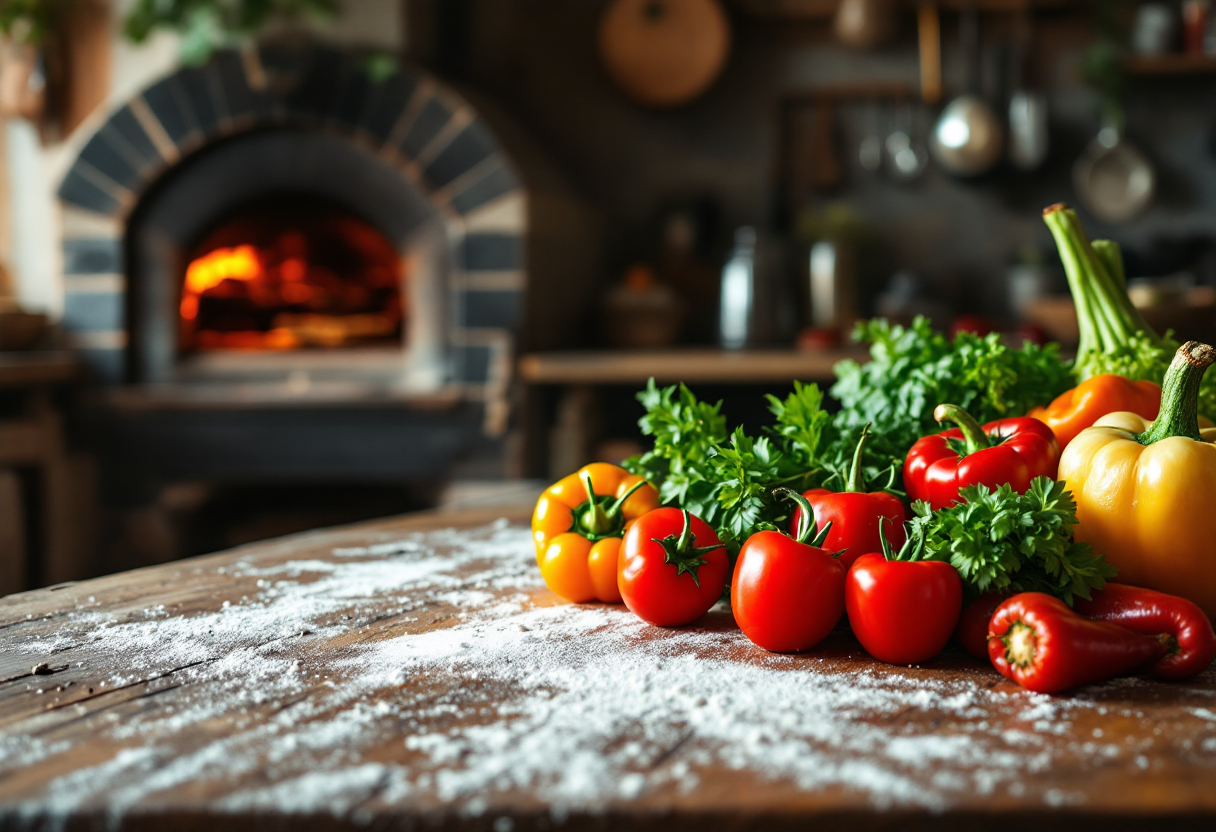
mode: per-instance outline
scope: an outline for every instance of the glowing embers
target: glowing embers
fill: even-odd
[[[344,209],[312,197],[296,196],[265,200],[246,206],[212,231],[197,249],[185,272],[180,303],[180,341],[182,349],[288,350],[306,348],[331,348],[401,342],[403,318],[401,258],[382,233]]]

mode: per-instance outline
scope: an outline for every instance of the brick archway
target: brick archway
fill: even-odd
[[[65,322],[89,362],[103,379],[120,380],[125,346],[123,242],[126,220],[144,195],[167,171],[211,143],[264,127],[295,126],[337,134],[395,166],[429,201],[445,224],[455,267],[448,287],[450,383],[462,387],[470,398],[503,403],[525,284],[526,199],[519,174],[494,135],[469,103],[428,75],[406,68],[380,80],[371,79],[355,56],[329,49],[265,46],[253,56],[230,51],[219,53],[204,67],[183,68],[152,85],[110,115],[83,148],[61,184],[58,194],[64,208]]]

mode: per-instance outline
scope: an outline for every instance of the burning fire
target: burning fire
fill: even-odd
[[[186,270],[180,302],[180,341],[182,349],[292,350],[307,347],[339,347],[400,339],[404,315],[401,293],[401,257],[380,232],[359,219],[325,210],[293,215],[262,211],[236,217],[215,232]]]
[[[254,281],[263,275],[263,268],[253,245],[241,245],[233,248],[219,248],[191,262],[187,270],[180,310],[181,317],[191,321],[197,319],[199,306],[199,296],[205,292],[220,285],[225,280]]]

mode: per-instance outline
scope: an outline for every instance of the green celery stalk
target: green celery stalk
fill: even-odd
[[[1135,380],[1150,380],[1160,384],[1178,345],[1169,332],[1163,337],[1151,327],[1128,296],[1121,250],[1115,242],[1104,240],[1090,241],[1074,211],[1060,203],[1044,210],[1043,217],[1056,243],[1077,311],[1079,335],[1078,351],[1073,370],[1079,381],[1104,373],[1119,374]],[[1200,395],[1200,411],[1207,416],[1216,415],[1216,379],[1206,377]]]

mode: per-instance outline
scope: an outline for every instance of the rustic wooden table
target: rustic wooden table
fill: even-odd
[[[525,524],[468,513],[395,519],[253,545],[231,552],[12,596],[0,601],[0,829],[387,829],[730,828],[1068,828],[1216,828],[1216,670],[1187,685],[1123,679],[1058,699],[1026,693],[955,652],[922,667],[896,669],[869,661],[844,629],[809,655],[777,656],[752,648],[721,609],[689,629],[661,630],[644,625],[620,607],[566,605],[541,587]]]

